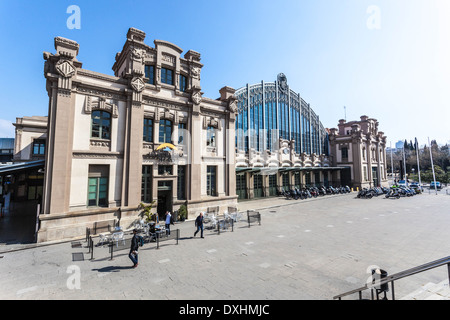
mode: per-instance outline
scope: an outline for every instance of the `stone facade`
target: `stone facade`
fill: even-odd
[[[16,118],[16,123],[13,124],[15,128],[14,162],[26,162],[30,161],[43,160],[45,156],[45,150],[47,134],[47,128],[48,118],[44,116],[34,116],[28,117]]]
[[[126,228],[139,217],[139,203],[155,201],[153,211],[175,211],[184,203],[191,218],[199,211],[217,207],[222,211],[237,204],[234,162],[235,100],[234,89],[225,87],[220,90],[220,98],[215,100],[203,96],[200,79],[202,66],[199,53],[191,50],[181,56],[183,50],[174,44],[156,39],[153,48],[145,43],[145,32],[130,27],[122,51],[116,54],[113,70],[114,76],[83,69],[82,62],[77,60],[79,45],[74,41],[59,37],[55,38],[55,54],[44,52],[45,65],[44,70],[49,98],[47,151],[46,156],[43,203],[43,213],[40,217],[41,226],[38,235],[39,242],[83,235],[85,228],[99,221],[112,221]]]
[[[379,124],[377,120],[366,116],[361,116],[359,121],[350,121],[340,120],[337,128],[331,129],[329,137],[330,145],[330,153],[332,156],[333,165],[350,168],[349,169],[341,179],[356,188],[367,188],[381,186],[388,186],[386,158],[386,137],[383,132],[378,130]]]

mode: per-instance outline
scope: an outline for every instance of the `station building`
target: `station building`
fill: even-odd
[[[237,204],[234,163],[235,155],[235,104],[234,88],[226,87],[220,89],[220,99],[211,99],[203,96],[200,79],[202,66],[200,53],[190,50],[182,56],[183,50],[174,44],[160,40],[154,40],[154,47],[144,44],[145,32],[130,27],[122,51],[116,54],[113,68],[114,76],[104,74],[82,68],[82,62],[77,60],[79,45],[74,41],[59,37],[55,38],[55,53],[44,52],[46,86],[49,98],[47,148],[46,152],[42,208],[38,241],[45,241],[82,235],[86,228],[99,221],[114,221],[127,228],[138,216],[140,203],[154,203],[154,210],[163,215],[167,210],[171,212],[186,204],[189,217],[201,210],[213,209],[222,211]]]
[[[363,116],[360,121],[339,121],[338,128],[326,129],[308,103],[288,85],[286,76],[280,72],[275,81],[247,85],[237,90],[226,86],[219,90],[219,99],[203,97],[200,78],[202,66],[200,53],[189,49],[182,57],[183,50],[174,44],[156,39],[153,47],[144,43],[146,33],[130,27],[122,50],[116,54],[112,68],[114,76],[83,69],[77,58],[80,47],[77,42],[59,37],[54,39],[56,53],[44,52],[44,73],[49,100],[48,117],[25,117],[17,119],[14,159],[19,164],[0,170],[3,186],[6,177],[11,176],[10,184],[5,188],[15,201],[32,204],[31,217],[36,216],[35,205],[39,204],[37,242],[79,237],[85,234],[86,228],[102,222],[129,227],[138,217],[140,203],[153,203],[152,211],[163,216],[166,211],[174,212],[186,204],[189,219],[201,211],[222,212],[238,206],[238,200],[277,196],[280,190],[323,185],[348,185],[352,187],[376,186],[386,182],[386,139],[376,120]]]
[[[276,196],[281,189],[287,190],[293,187],[301,188],[322,185],[328,186],[339,183],[340,167],[333,167],[329,154],[328,132],[320,121],[318,116],[307,102],[297,93],[289,87],[286,76],[280,72],[275,82],[263,82],[245,86],[236,90],[237,105],[236,128],[236,186],[239,199],[250,199],[263,197]]]

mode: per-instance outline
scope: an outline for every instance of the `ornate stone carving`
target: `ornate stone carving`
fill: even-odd
[[[90,146],[95,147],[109,148],[110,146],[110,141],[93,140],[90,141]]]
[[[279,86],[280,89],[284,92],[286,92],[288,88],[287,81],[287,80],[286,76],[282,73],[280,73],[277,78]]]
[[[55,68],[58,73],[65,78],[67,78],[72,77],[75,73],[75,69],[74,67],[69,61],[65,60],[59,60],[56,64]]]
[[[163,52],[162,57],[162,61],[167,62],[173,64],[174,64],[176,59],[175,58],[174,56],[168,54],[164,54]]]
[[[228,107],[229,111],[233,112],[231,113],[236,113],[237,111],[237,100],[235,99],[231,99],[233,100],[230,100]]]
[[[97,98],[97,99],[91,96],[87,96],[85,101],[84,112],[87,114],[91,114],[93,109],[94,110],[101,110],[109,112],[112,116],[113,118],[117,118],[118,116],[118,109],[117,105],[114,100],[110,100],[110,102],[106,102],[106,99],[102,97]],[[93,100],[96,99],[95,101]]]
[[[191,77],[196,78],[198,78],[200,73],[200,68],[196,66],[192,65],[190,67],[190,71]]]
[[[136,91],[138,92],[142,92],[144,89],[145,88],[145,84],[141,78],[136,77],[132,79],[131,84],[132,88]]]
[[[200,104],[202,100],[202,96],[200,91],[196,91],[192,94],[191,98],[194,103],[198,105],[199,104]]]
[[[131,56],[132,60],[138,62],[143,63],[145,55],[145,51],[141,49],[135,48],[134,47],[131,51]]]

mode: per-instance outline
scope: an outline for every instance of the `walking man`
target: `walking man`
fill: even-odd
[[[135,228],[133,231],[133,236],[131,240],[131,245],[129,255],[129,257],[133,263],[133,268],[136,268],[138,265],[138,251],[139,245],[138,240],[137,231]]]
[[[166,211],[165,223],[166,233],[168,235],[170,235],[170,231],[171,217],[171,213],[168,211]]]
[[[195,221],[195,225],[197,228],[196,232],[194,233],[194,237],[195,237],[197,233],[201,230],[201,238],[205,238],[203,236],[203,212],[200,212],[199,216],[197,217]]]

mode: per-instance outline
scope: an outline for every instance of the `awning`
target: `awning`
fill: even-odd
[[[34,161],[23,163],[14,164],[10,165],[0,166],[0,175],[5,175],[18,172],[25,171],[32,169],[37,169],[44,168],[45,164],[45,160],[40,160],[38,161]]]

